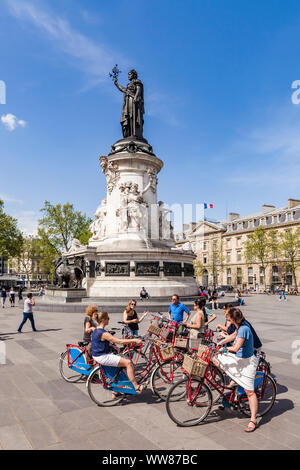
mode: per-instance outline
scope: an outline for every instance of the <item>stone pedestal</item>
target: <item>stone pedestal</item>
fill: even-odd
[[[137,297],[142,287],[146,288],[150,296],[161,297],[172,296],[175,292],[179,295],[197,295],[197,288],[193,274],[193,262],[195,255],[191,252],[176,249],[171,226],[167,217],[169,212],[162,201],[157,201],[157,176],[164,164],[153,152],[152,148],[145,139],[126,138],[116,142],[112,147],[109,156],[100,156],[100,164],[107,182],[107,196],[100,204],[95,214],[95,219],[90,228],[93,234],[89,242],[89,246],[78,250],[78,256],[84,256],[86,263],[86,275],[81,286],[86,288],[88,297]]]

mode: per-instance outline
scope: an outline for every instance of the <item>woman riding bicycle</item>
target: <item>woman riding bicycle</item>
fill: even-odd
[[[108,332],[105,329],[109,322],[109,317],[107,312],[101,312],[99,313],[95,312],[92,319],[97,322],[97,326],[92,335],[92,355],[94,360],[103,366],[118,367],[122,367],[126,368],[126,372],[129,379],[132,383],[138,393],[141,393],[144,388],[142,385],[138,385],[135,376],[133,366],[130,360],[122,357],[112,352],[110,343],[114,343],[112,347],[119,353],[119,349],[114,345],[121,344],[129,344],[133,343],[138,344],[142,343],[141,339],[121,339],[115,338]],[[115,392],[113,392],[113,397],[117,397],[119,395]]]
[[[258,363],[258,359],[254,353],[254,341],[252,332],[241,311],[237,308],[231,308],[228,312],[228,316],[232,324],[236,326],[237,331],[235,344],[227,348],[228,353],[224,354],[219,354],[218,357],[213,359],[214,365],[221,367],[225,372],[234,382],[231,382],[229,386],[233,387],[237,384],[243,387],[248,398],[251,414],[251,419],[245,430],[247,432],[253,432],[256,428],[257,422],[256,417],[258,406],[258,402],[256,394],[254,390],[254,382]]]
[[[126,323],[129,329],[132,336],[138,336],[138,332],[139,328],[138,323],[139,323],[145,318],[148,313],[149,312],[144,312],[140,319],[135,310],[136,305],[136,301],[133,299],[131,299],[128,304],[123,314],[123,322]]]

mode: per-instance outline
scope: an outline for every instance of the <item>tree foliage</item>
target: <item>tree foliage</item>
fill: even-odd
[[[73,205],[69,203],[52,205],[49,201],[45,201],[44,206],[41,210],[43,217],[39,221],[37,246],[40,262],[39,260],[40,269],[44,272],[50,273],[50,276],[53,280],[54,270],[53,261],[64,252],[69,250],[73,238],[77,239],[85,246],[91,236],[89,229],[92,219],[83,214],[79,211],[75,211]]]
[[[14,257],[19,255],[22,249],[23,240],[21,231],[17,228],[17,220],[4,212],[4,204],[2,200],[0,200],[0,256],[6,258]]]
[[[280,256],[285,262],[286,266],[289,266],[291,270],[295,287],[297,287],[296,271],[300,266],[300,230],[299,228],[294,231],[290,229],[284,231],[280,233],[280,239],[279,244]]]

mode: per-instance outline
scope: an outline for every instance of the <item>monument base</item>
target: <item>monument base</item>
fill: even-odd
[[[45,295],[41,298],[43,302],[47,303],[51,302],[58,303],[62,303],[81,302],[83,298],[87,297],[87,291],[83,288],[56,288],[46,288]]]

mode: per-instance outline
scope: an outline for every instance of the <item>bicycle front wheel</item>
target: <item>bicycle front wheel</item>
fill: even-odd
[[[78,382],[82,377],[86,377],[83,374],[79,373],[75,370],[71,369],[68,365],[68,351],[64,351],[66,352],[62,353],[59,362],[59,370],[61,375],[63,379],[67,381],[67,382],[74,383]]]
[[[212,405],[212,395],[208,386],[201,380],[195,377],[191,378],[187,376],[187,377],[174,384],[170,389],[166,401],[166,409],[169,416],[173,422],[182,427],[188,427],[197,425],[204,421],[210,412]]]
[[[274,380],[271,376],[267,375],[263,381],[258,386],[255,391],[258,399],[258,406],[257,417],[261,417],[268,413],[274,405],[276,397],[276,384]],[[248,417],[251,417],[251,413],[249,403],[247,397],[242,397],[238,403],[239,408],[242,413]]]
[[[124,394],[118,396],[114,395],[111,389],[107,388],[103,382],[102,375],[99,367],[96,367],[91,373],[88,378],[87,383],[87,387],[90,398],[99,406],[106,407],[114,406],[120,403],[124,397]],[[109,382],[109,379],[106,380]]]
[[[186,376],[181,370],[181,364],[172,360],[171,361],[162,363],[155,368],[151,376],[151,386],[153,393],[163,400],[166,400],[167,396],[172,385],[180,380]]]

